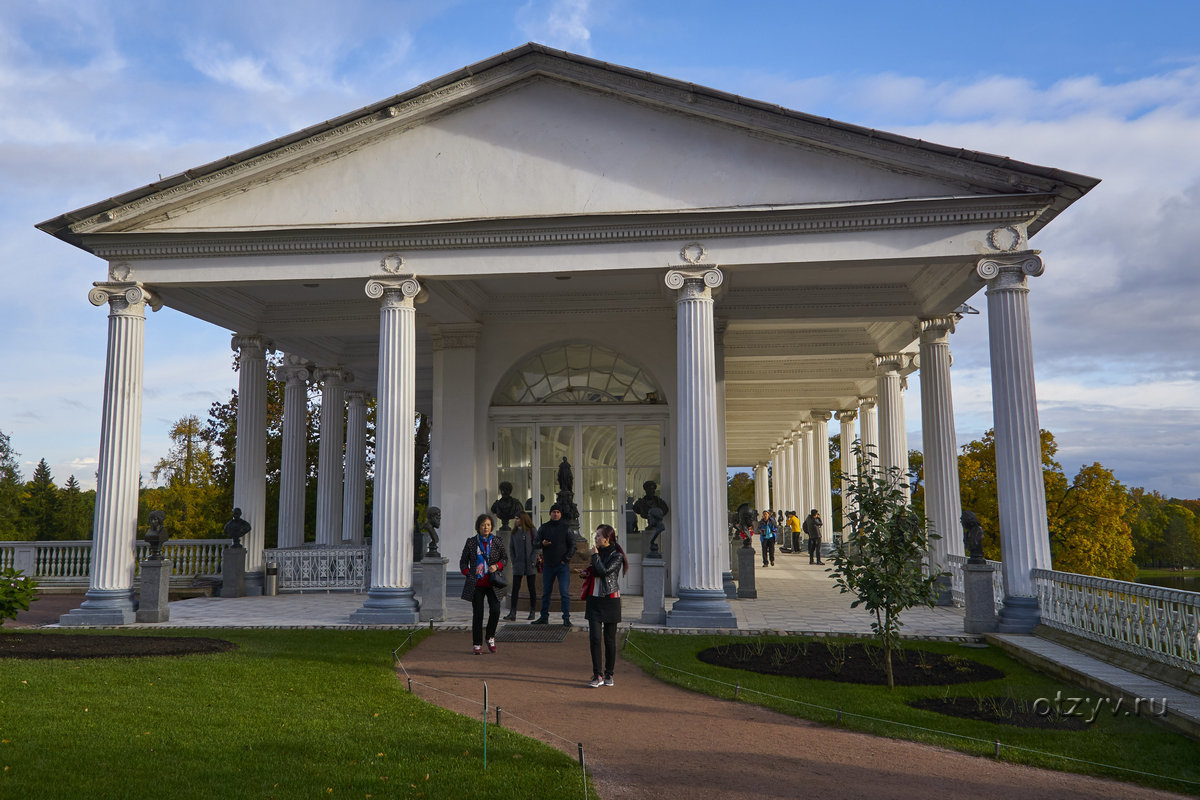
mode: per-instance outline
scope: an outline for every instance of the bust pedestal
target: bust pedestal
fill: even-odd
[[[222,585],[220,594],[221,598],[231,598],[246,596],[246,583],[245,566],[247,551],[243,546],[230,546],[225,549],[222,560]]]
[[[169,581],[173,562],[168,559],[149,559],[140,563],[141,576],[140,602],[135,617],[138,623],[157,623],[169,621],[168,599],[169,595]]]
[[[419,565],[421,594],[420,593],[419,621],[424,622],[445,620],[446,614],[446,566],[449,560],[437,554],[427,553]]]
[[[998,623],[993,594],[993,566],[986,563],[973,563],[969,562],[963,565],[964,591],[964,632],[973,634],[995,632],[998,628]]]

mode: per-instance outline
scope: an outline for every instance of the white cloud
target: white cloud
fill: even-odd
[[[589,26],[592,14],[589,0],[530,0],[517,11],[517,25],[528,39],[553,47],[587,55],[591,53],[591,34]]]

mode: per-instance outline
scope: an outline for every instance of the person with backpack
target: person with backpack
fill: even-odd
[[[761,518],[756,525],[759,536],[764,567],[773,566],[775,562],[775,546],[777,538],[777,529],[770,510],[763,510]]]

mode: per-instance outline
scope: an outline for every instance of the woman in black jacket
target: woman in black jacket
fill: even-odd
[[[483,605],[485,598],[489,607],[489,616],[487,626],[487,645],[490,652],[496,652],[495,635],[500,613],[500,602],[492,576],[503,568],[507,558],[502,539],[492,534],[494,523],[489,514],[480,514],[475,523],[476,535],[466,541],[460,559],[460,570],[465,577],[462,598],[471,602],[473,606],[472,631],[474,655],[481,655],[483,640]]]
[[[517,617],[517,608],[522,582],[526,583],[530,602],[528,619],[533,620],[537,616],[536,607],[537,601],[535,583],[537,572],[537,561],[541,554],[535,543],[535,530],[531,518],[528,513],[522,510],[517,513],[510,540],[509,554],[511,561],[512,580],[510,590],[510,610],[505,619],[515,621]]]
[[[579,573],[584,579],[585,618],[588,622],[593,676],[588,685],[592,687],[612,686],[616,652],[616,634],[618,624],[621,620],[621,602],[618,584],[620,574],[626,573],[629,565],[624,552],[617,541],[615,529],[603,523],[595,531],[595,545],[591,548],[589,566]],[[604,645],[603,673],[601,669],[601,638]]]

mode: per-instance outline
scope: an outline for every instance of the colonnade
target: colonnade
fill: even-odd
[[[930,553],[931,566],[940,569],[947,555],[962,551],[958,528],[957,469],[947,343],[954,319],[936,316],[914,322],[921,353],[880,353],[875,358],[877,393],[859,397],[853,407],[808,410],[798,427],[782,432],[770,454],[771,487],[759,493],[774,508],[821,511],[832,531],[828,422],[836,413],[844,453],[851,445],[855,419],[868,457],[853,469],[877,470],[908,466],[903,394],[905,374],[920,366],[928,513],[942,539]],[[679,555],[678,599],[667,613],[667,624],[682,627],[736,627],[721,579],[725,564],[724,449],[716,419],[720,412],[712,291],[724,282],[720,269],[694,264],[667,272],[666,285],[676,293],[677,347],[675,536]],[[1002,547],[1007,591],[1001,629],[1030,629],[1039,616],[1029,570],[1050,565],[1032,358],[1026,278],[1043,272],[1039,256],[1022,253],[979,260],[976,273],[987,283]],[[403,261],[383,259],[385,273],[366,282],[366,294],[380,303],[371,583],[365,603],[350,619],[367,625],[416,623],[417,604],[412,587],[412,524],[414,504],[415,318],[413,299],[421,289],[414,276],[398,274]],[[88,297],[96,305],[109,304],[108,345],[90,587],[81,607],[61,617],[66,625],[121,624],[133,621],[133,542],[136,532],[145,306],[157,307],[153,295],[138,283],[117,281],[96,285]],[[365,461],[365,394],[345,387],[354,378],[337,365],[316,367],[289,355],[277,375],[285,381],[284,447],[281,480],[280,544],[297,545],[303,528],[305,386],[311,377],[324,383],[317,520],[318,544],[361,541],[364,476],[356,467]],[[247,570],[260,571],[265,520],[265,354],[272,344],[254,332],[232,337],[240,358],[235,500],[249,524]],[[343,446],[352,469],[342,469]],[[755,471],[766,478],[766,460]]]

